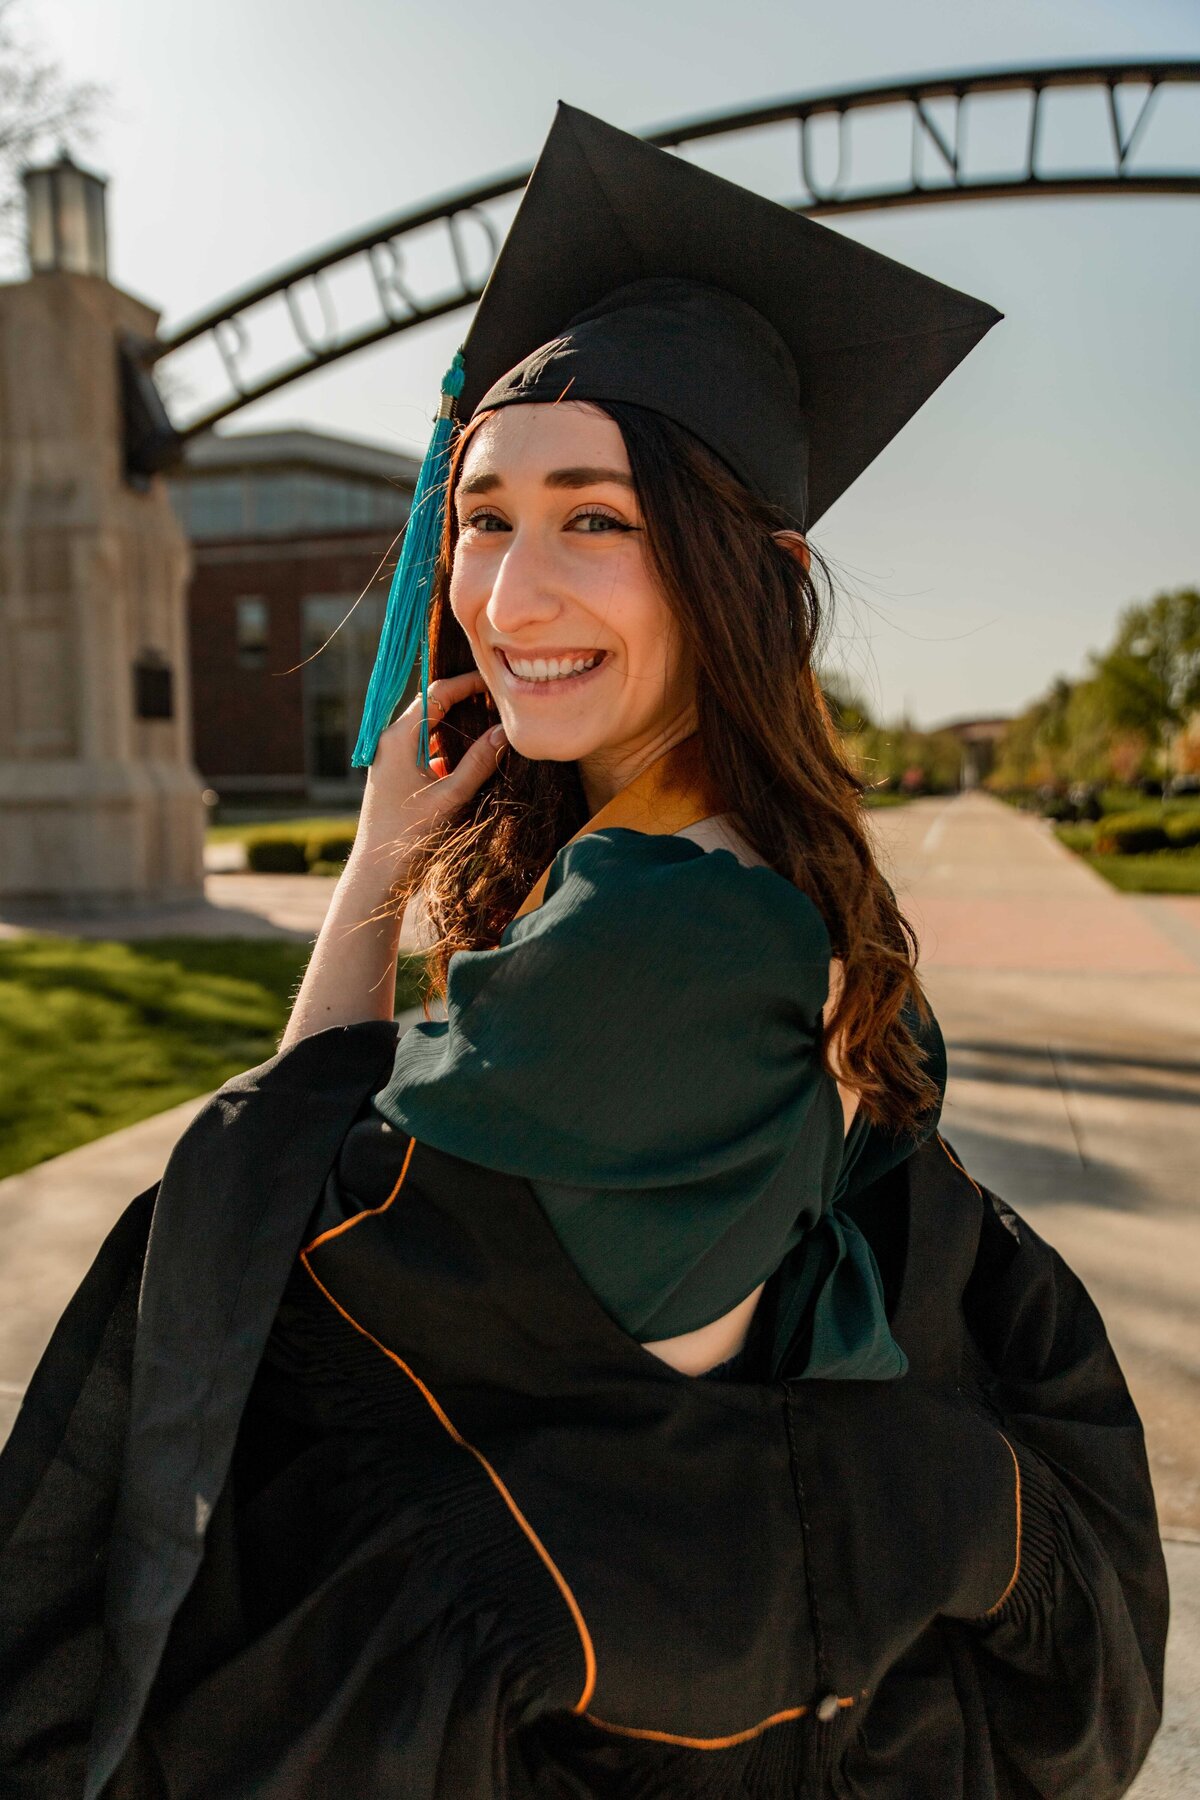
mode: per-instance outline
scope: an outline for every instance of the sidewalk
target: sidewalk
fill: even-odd
[[[0,939],[29,932],[97,939],[139,940],[154,937],[192,936],[254,938],[283,936],[311,942],[320,928],[336,885],[335,879],[312,875],[259,875],[239,871],[207,873],[203,900],[110,913],[67,915],[9,904],[0,911]]]
[[[203,898],[194,902],[125,911],[67,915],[7,903],[0,912],[0,940],[28,933],[107,940],[136,941],[152,938],[195,937],[260,939],[282,937],[311,944],[326,916],[337,878],[308,875],[264,875],[210,868],[205,878]],[[411,918],[406,917],[400,945],[405,951],[417,947]]]
[[[1200,902],[1122,896],[1061,847],[1044,825],[985,796],[969,795],[874,814],[876,834],[902,904],[921,937],[923,976],[949,1045],[951,1074],[942,1128],[969,1169],[1023,1213],[1080,1274],[1101,1310],[1145,1424],[1173,1591],[1166,1720],[1132,1800],[1200,1800],[1200,1104]]]
[[[1055,1244],[1088,1285],[1104,1316],[1146,1424],[1163,1525],[1200,1534],[1200,944],[1160,923],[1173,909],[1120,894],[1062,848],[1041,823],[987,797],[969,795],[880,813],[877,835],[901,902],[919,932],[924,977],[949,1045],[951,1078],[942,1127],[969,1169],[1006,1198]]]

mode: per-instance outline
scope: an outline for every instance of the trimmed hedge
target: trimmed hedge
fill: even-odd
[[[288,874],[338,874],[351,852],[354,840],[354,830],[329,829],[317,835],[311,835],[302,829],[292,834],[277,825],[260,831],[247,833],[244,839],[247,867],[255,873]]]
[[[1160,809],[1110,815],[1103,818],[1096,825],[1093,843],[1095,851],[1100,854],[1142,854],[1167,848],[1169,842]]]
[[[305,843],[301,840],[263,834],[247,837],[245,844],[247,865],[252,872],[268,874],[306,874],[308,869]]]
[[[1200,847],[1200,808],[1192,810],[1168,813],[1164,821],[1164,827],[1168,841],[1172,848],[1185,849]]]
[[[340,865],[345,863],[352,851],[355,835],[353,831],[309,837],[306,846],[306,856],[310,867],[318,863]]]

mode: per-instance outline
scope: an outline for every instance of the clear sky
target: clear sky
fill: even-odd
[[[1200,56],[1200,5],[1191,0],[619,0],[588,6],[572,0],[335,0],[27,0],[26,19],[74,76],[107,83],[113,99],[89,159],[110,176],[111,271],[118,283],[160,305],[168,326],[299,254],[438,193],[532,161],[560,96],[632,131],[776,96],[947,70],[1143,55]],[[1058,674],[1080,674],[1128,602],[1200,580],[1197,425],[1200,414],[1200,199],[1025,200],[857,215],[838,227],[1000,307],[1007,316],[904,434],[828,514],[815,536],[843,574],[834,656],[880,714],[934,724],[953,715],[1016,711]],[[237,429],[299,421],[410,449],[423,444],[442,372],[463,328],[461,316],[341,364],[237,415]],[[1155,125],[1172,162],[1200,166],[1200,98],[1177,91]],[[1063,117],[1046,142],[1047,163],[1102,154],[1105,126],[1099,108]],[[790,199],[775,164],[720,165],[711,166]]]

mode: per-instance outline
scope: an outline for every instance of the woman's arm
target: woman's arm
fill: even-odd
[[[395,982],[401,922],[391,897],[404,872],[378,856],[355,849],[339,881],[316,943],[280,1044],[282,1050],[328,1027],[392,1018],[395,1001]]]
[[[464,805],[495,770],[506,740],[498,726],[475,741],[451,774],[443,774],[444,762],[435,756],[428,775],[416,766],[422,704],[419,695],[380,739],[378,753],[370,768],[354,847],[320,932],[279,1047],[283,1049],[329,1027],[393,1017],[400,920],[393,899],[424,839],[438,822]],[[429,683],[432,730],[450,708],[485,685],[478,670]]]
[[[985,1191],[987,1207],[976,1272],[966,1296],[967,1322],[989,1369],[983,1387],[1020,1464],[1022,1490],[1022,1552],[1010,1593],[972,1634],[979,1680],[992,1728],[1026,1793],[1108,1800],[1127,1791],[1159,1724],[1168,1607],[1166,1575],[1141,1424],[1097,1311],[1081,1282],[1033,1228]]]
[[[1167,1610],[1165,1571],[1141,1426],[1100,1319],[1081,1282],[1030,1226],[929,1143],[886,1179],[864,1217],[884,1227],[909,1186],[896,1241],[907,1265],[897,1335],[910,1354],[910,1373],[894,1383],[787,1381],[797,1496],[805,1526],[831,1689],[846,1694],[879,1684],[931,1623],[952,1652],[961,1702],[992,1745],[997,1800],[1117,1800],[1133,1782],[1160,1721]],[[886,1249],[890,1225],[874,1241]]]

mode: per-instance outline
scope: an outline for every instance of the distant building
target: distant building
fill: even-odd
[[[963,750],[959,784],[965,789],[976,787],[990,774],[995,764],[997,750],[1012,720],[1009,716],[951,720],[935,729],[956,736]]]
[[[387,581],[371,581],[381,563],[391,567],[393,541],[406,519],[418,468],[415,458],[309,428],[199,437],[189,445],[185,467],[171,479],[172,500],[193,547],[194,567],[188,601],[195,764],[222,799],[274,804],[345,804],[358,798],[363,778],[349,763],[381,621]],[[371,591],[346,618],[367,585]]]

